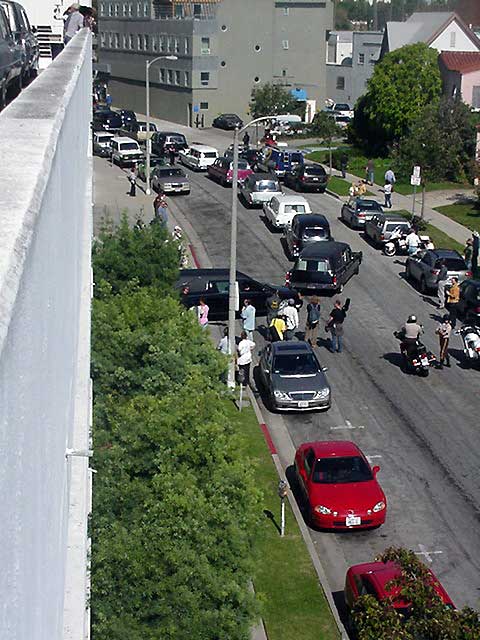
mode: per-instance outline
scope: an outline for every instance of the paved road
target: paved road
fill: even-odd
[[[403,260],[386,258],[338,220],[340,203],[329,195],[309,195],[314,211],[323,212],[329,219],[335,239],[348,242],[354,250],[363,250],[364,258],[359,276],[350,281],[343,295],[352,298],[351,308],[345,327],[346,350],[342,355],[332,354],[321,344],[318,354],[323,364],[329,367],[328,376],[332,386],[334,402],[331,410],[322,414],[273,415],[264,410],[270,427],[278,435],[286,428],[295,446],[311,439],[352,439],[382,468],[379,478],[389,501],[388,522],[377,531],[336,534],[313,532],[313,537],[334,594],[343,588],[345,570],[349,565],[370,560],[387,546],[398,545],[414,549],[430,564],[458,606],[467,604],[480,609],[480,539],[477,533],[480,519],[480,441],[478,437],[480,401],[480,371],[464,369],[460,341],[455,337],[452,342],[453,367],[449,370],[432,371],[427,380],[405,375],[399,369],[398,344],[391,334],[412,313],[416,313],[426,327],[426,344],[437,352],[437,343],[433,333],[439,315],[429,298],[423,298],[402,278]],[[199,174],[188,171],[192,184],[192,195],[175,197],[175,205],[194,228],[213,265],[219,267],[228,265],[231,192]],[[262,220],[261,211],[247,209],[239,205],[238,269],[262,280],[281,284],[290,264],[283,251],[279,235],[271,233]],[[120,169],[102,167],[102,177],[107,177],[96,197],[96,216],[102,211],[102,200],[118,191]],[[189,136],[225,148],[230,137],[222,132],[201,131]],[[325,298],[321,314],[326,318],[332,306],[332,298]]]

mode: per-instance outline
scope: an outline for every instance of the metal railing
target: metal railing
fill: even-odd
[[[186,0],[179,2],[164,0],[152,0],[152,18],[159,20],[210,20],[216,18],[216,7],[219,1],[205,2],[195,2]]]

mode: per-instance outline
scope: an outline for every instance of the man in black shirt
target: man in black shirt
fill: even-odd
[[[348,308],[349,299],[343,307],[341,301],[337,299],[334,304],[334,307],[331,312],[326,327],[325,326],[326,331],[330,331],[331,337],[331,351],[341,353],[343,345],[343,323],[346,317],[346,311]]]

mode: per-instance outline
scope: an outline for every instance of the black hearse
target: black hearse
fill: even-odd
[[[286,285],[300,291],[305,290],[313,292],[331,291],[336,292],[341,292],[345,283],[354,275],[358,274],[363,252],[353,252],[348,244],[340,242],[332,241],[328,242],[316,242],[308,245],[302,250],[293,267],[286,275]]]

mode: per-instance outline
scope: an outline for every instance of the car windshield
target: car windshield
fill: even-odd
[[[321,484],[332,484],[349,483],[370,481],[373,478],[371,470],[363,458],[359,456],[354,456],[350,457],[336,457],[317,460],[315,464],[312,478],[313,482]]]
[[[302,238],[305,239],[313,240],[317,238],[324,239],[327,235],[327,229],[323,227],[308,227],[303,230]]]
[[[278,183],[272,180],[261,180],[256,183],[256,190],[259,191],[279,191],[279,187]]]
[[[357,209],[361,211],[377,211],[382,212],[382,209],[379,203],[375,201],[371,200],[362,200],[357,202]]]
[[[170,141],[171,143],[184,144],[186,143],[186,140],[184,136],[178,135],[176,136],[170,136]]]
[[[301,214],[306,213],[306,210],[305,205],[301,204],[285,204],[284,209],[285,213],[296,213]]]
[[[157,175],[160,177],[166,177],[179,176],[183,177],[184,175],[181,169],[171,168],[167,168],[165,169],[161,169],[157,170]]]
[[[238,160],[238,169],[241,170],[247,170],[248,168],[248,163],[245,161]],[[230,164],[230,169],[234,170],[233,169],[233,163]]]
[[[123,151],[128,150],[137,150],[138,152],[138,146],[136,142],[131,142],[133,143],[123,143],[120,145],[120,149]]]
[[[305,260],[299,259],[296,265],[295,270],[312,272],[318,272],[327,273],[329,270],[329,265],[328,261],[324,260]]]
[[[347,117],[349,116],[345,116],[339,115],[341,116],[336,116],[336,122],[350,122],[350,118]]]
[[[325,171],[322,167],[318,167],[307,165],[304,169],[304,174],[314,176],[320,175],[322,176],[326,175]]]
[[[314,355],[310,353],[300,353],[298,354],[284,354],[278,355],[274,358],[273,367],[273,372],[282,376],[308,376],[315,375],[319,370],[319,366]]]
[[[444,258],[445,264],[448,271],[466,271],[466,265],[463,259],[459,258]],[[436,268],[440,268],[441,264],[441,260],[438,260],[436,264]]]
[[[397,229],[401,229],[403,231],[408,230],[410,227],[409,223],[395,222],[397,223],[390,223],[386,225],[385,229],[387,232],[391,232]]]
[[[216,158],[217,156],[218,155],[214,152],[203,152],[203,157],[206,158]]]
[[[303,155],[300,153],[295,153],[291,154],[291,162],[294,163],[302,163],[303,161]],[[288,163],[288,154],[285,154],[285,158],[284,158]]]
[[[350,110],[350,106],[348,104],[344,103],[338,103],[335,105],[335,109],[339,111],[348,111]]]

